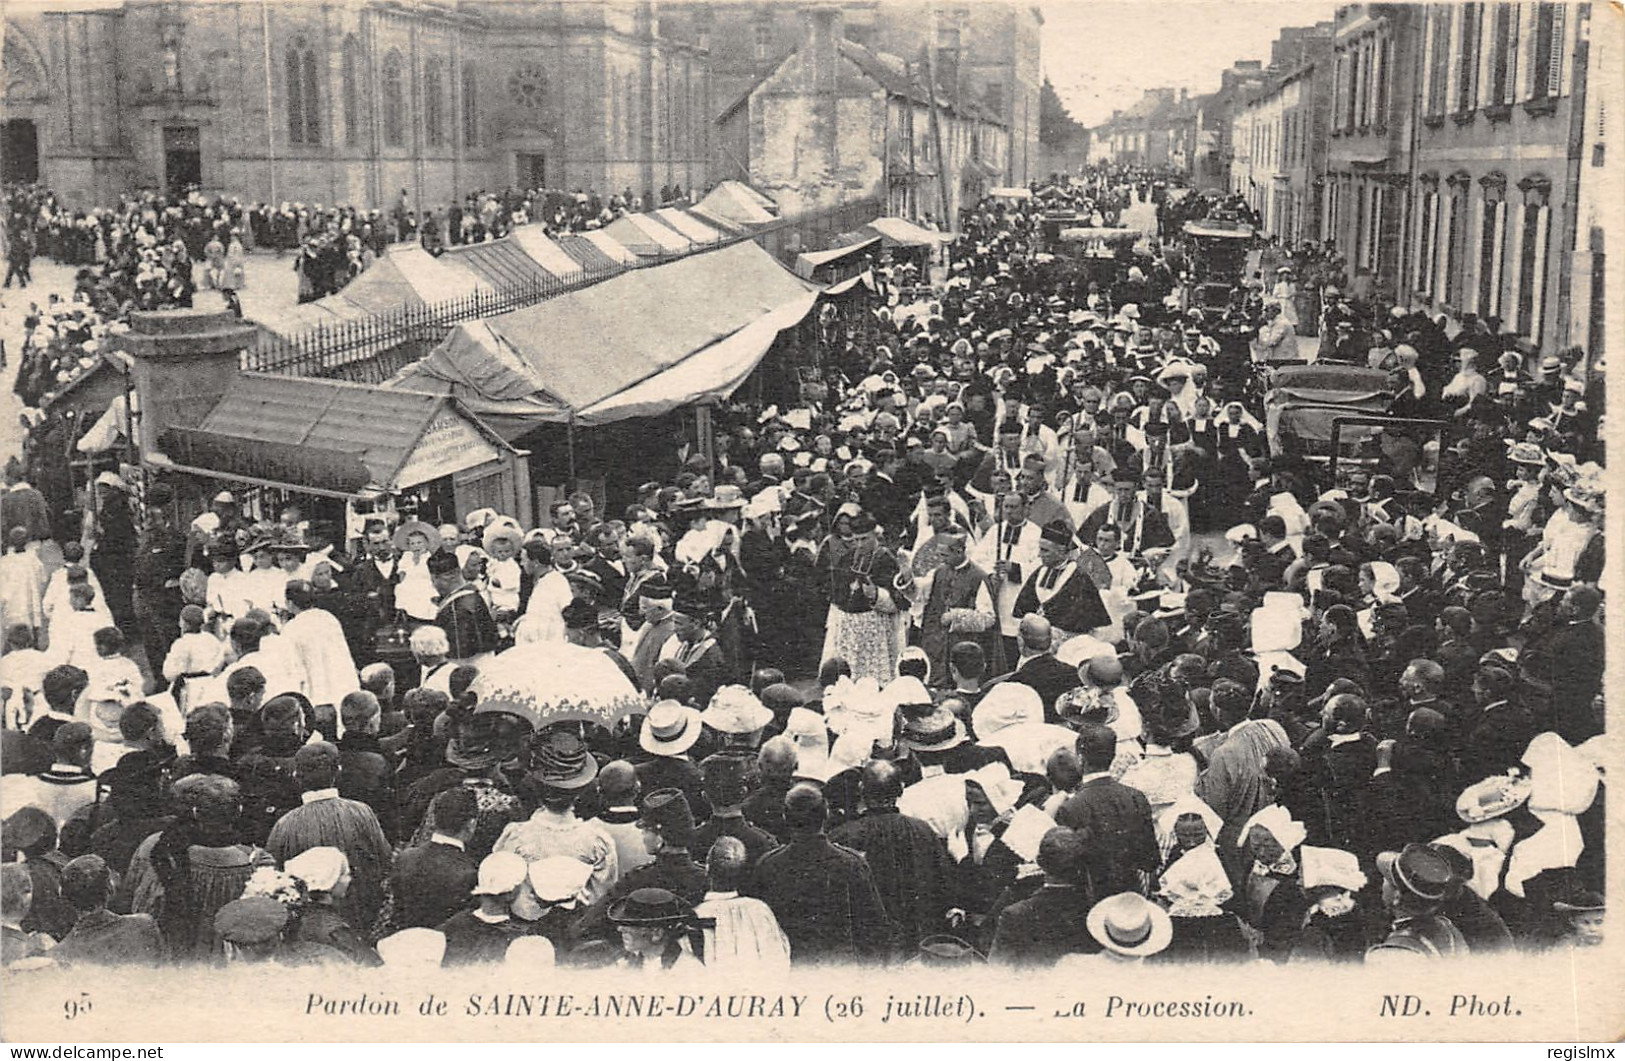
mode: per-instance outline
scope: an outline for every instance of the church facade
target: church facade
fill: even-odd
[[[666,186],[705,187],[715,105],[709,56],[692,42],[663,36],[654,3],[516,2],[397,3],[392,0],[165,0],[81,0],[77,3],[9,4],[4,19],[4,178],[45,182],[72,204],[111,202],[128,189],[200,189],[252,201],[392,206],[403,197],[412,208],[439,208],[472,192],[516,187],[658,194]]]

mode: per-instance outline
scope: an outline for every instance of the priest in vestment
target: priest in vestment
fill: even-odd
[[[1072,554],[1072,531],[1063,523],[1056,520],[1043,528],[1039,549],[1041,566],[1029,576],[1016,600],[1013,613],[1017,619],[1036,612],[1049,620],[1053,631],[1052,645],[1057,646],[1072,637],[1108,624],[1110,620],[1096,586],[1078,565]]]
[[[298,688],[318,709],[330,709],[336,718],[337,709],[345,696],[360,689],[358,674],[340,623],[336,618],[316,604],[316,594],[311,584],[301,579],[287,583],[286,594],[287,610],[291,616],[284,625],[281,640],[287,649]]]
[[[955,643],[969,639],[981,645],[993,673],[1003,673],[1002,646],[988,573],[968,559],[968,537],[962,528],[952,527],[939,533],[942,560],[933,574],[922,614],[921,645],[931,662],[931,674],[941,681],[947,681],[950,674],[948,654]]]

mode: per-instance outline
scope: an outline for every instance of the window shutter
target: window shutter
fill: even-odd
[[[1518,51],[1519,57],[1514,84],[1513,101],[1531,98],[1534,92],[1533,73],[1537,65],[1533,51],[1539,35],[1539,8],[1537,4],[1522,3],[1518,4],[1519,45]]]
[[[1550,97],[1561,96],[1562,88],[1564,50],[1566,41],[1565,22],[1566,9],[1564,4],[1551,4],[1550,50],[1547,64],[1545,94]]]

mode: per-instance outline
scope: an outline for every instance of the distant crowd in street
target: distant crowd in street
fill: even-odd
[[[550,233],[578,232],[599,228],[627,214],[690,201],[681,185],[670,185],[638,195],[629,188],[606,196],[596,191],[536,188],[472,193],[443,207],[419,211],[404,188],[389,210],[286,201],[248,205],[234,197],[209,196],[195,189],[181,196],[150,192],[122,195],[114,206],[71,207],[49,188],[32,184],[8,186],[4,191],[6,287],[30,284],[33,258],[42,257],[80,268],[75,283],[105,315],[121,316],[130,310],[189,306],[198,287],[222,290],[231,305],[246,282],[246,253],[257,249],[294,252],[301,304],[337,292],[372,264],[391,243],[418,241],[429,252],[501,238],[522,225],[540,221]]]

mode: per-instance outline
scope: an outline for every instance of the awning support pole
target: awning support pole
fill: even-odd
[[[568,462],[569,488],[574,490],[576,475],[576,465],[574,423],[574,413],[572,412],[567,423],[567,448]]]

